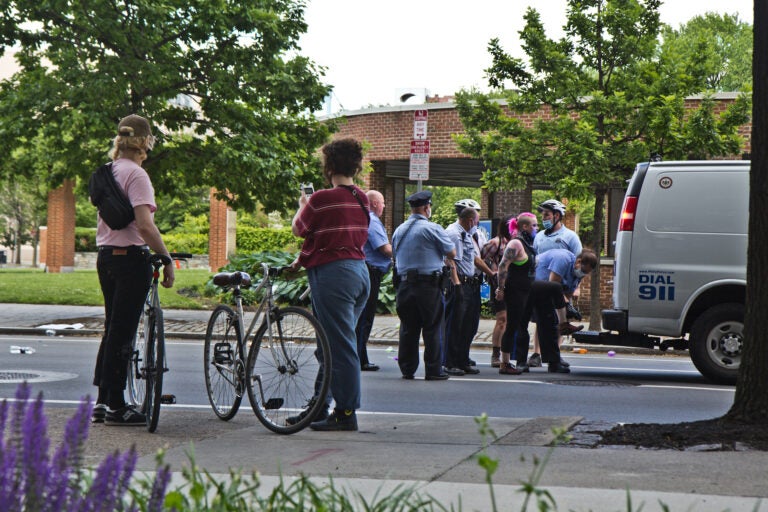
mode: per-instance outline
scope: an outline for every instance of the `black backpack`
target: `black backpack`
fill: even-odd
[[[112,162],[101,166],[93,172],[89,181],[88,189],[91,203],[98,208],[99,214],[106,224],[113,230],[119,230],[128,226],[135,218],[134,210],[125,192],[117,183],[112,173]]]

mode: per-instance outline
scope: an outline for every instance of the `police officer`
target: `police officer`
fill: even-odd
[[[393,235],[392,243],[396,274],[394,278],[397,290],[396,299],[398,316],[400,320],[398,363],[404,379],[413,379],[419,364],[419,341],[423,331],[424,345],[425,380],[446,380],[449,376],[442,371],[441,332],[444,311],[443,306],[442,286],[445,279],[443,269],[445,265],[452,265],[456,252],[453,242],[441,226],[428,220],[431,216],[431,191],[421,191],[407,197],[412,212],[408,220],[398,227]]]
[[[485,275],[490,283],[495,273],[486,263],[481,257],[481,249],[488,241],[487,237],[484,231],[478,228],[479,223],[477,221],[469,232],[472,238],[474,245],[474,260],[475,266],[473,275],[475,280],[475,285],[470,295],[463,298],[468,301],[466,321],[469,323],[469,338],[471,343],[478,331],[481,315],[481,307],[482,303],[481,294],[481,286]],[[468,198],[457,201],[454,205],[457,216],[461,215],[462,211],[466,208],[473,208],[479,213],[481,205],[472,199]],[[470,366],[476,366],[475,361],[468,357],[468,362]]]
[[[458,283],[450,289],[447,299],[445,325],[447,350],[445,356],[445,363],[446,371],[449,375],[458,376],[466,374],[476,374],[480,371],[475,367],[470,365],[469,352],[471,342],[474,335],[472,331],[474,324],[472,318],[472,312],[475,294],[479,301],[480,283],[474,276],[476,255],[474,242],[471,235],[473,230],[479,222],[479,215],[474,208],[466,207],[460,213],[457,221],[446,228],[446,231],[454,242],[457,254],[455,259]]]

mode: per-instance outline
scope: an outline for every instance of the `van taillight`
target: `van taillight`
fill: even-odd
[[[634,196],[627,196],[624,201],[620,217],[618,231],[633,231],[638,198]]]

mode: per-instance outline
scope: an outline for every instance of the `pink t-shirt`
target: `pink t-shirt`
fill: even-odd
[[[130,159],[121,158],[112,163],[112,172],[117,182],[125,191],[131,203],[135,207],[141,205],[149,205],[150,211],[154,214],[156,207],[153,188],[149,176],[143,168]],[[117,246],[124,247],[134,245],[146,245],[140,234],[135,221],[130,224],[125,228],[120,230],[112,230],[98,215],[96,241],[98,246]]]

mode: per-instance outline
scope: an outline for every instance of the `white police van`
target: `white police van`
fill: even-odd
[[[629,183],[621,213],[616,241],[613,283],[613,309],[602,311],[603,327],[609,331],[577,333],[573,336],[580,342],[631,346],[688,349],[694,365],[709,380],[724,383],[735,383],[742,352],[745,296],[750,163],[746,161],[680,161],[643,163],[638,165]]]

